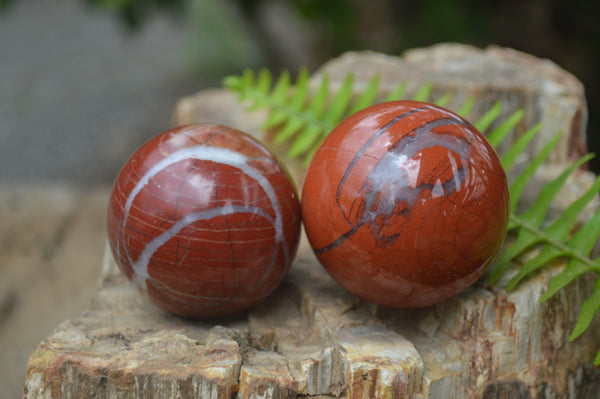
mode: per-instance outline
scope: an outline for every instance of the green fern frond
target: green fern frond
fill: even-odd
[[[542,125],[541,123],[537,123],[523,134],[505,153],[502,157],[501,161],[504,168],[506,170],[510,169],[513,166],[517,159],[524,151],[527,146],[537,134],[541,129]]]
[[[600,278],[597,278],[595,283],[594,290],[593,294],[583,303],[578,320],[574,329],[569,338],[569,341],[572,341],[581,335],[588,328],[592,321],[594,316],[600,308]],[[600,357],[600,350],[599,355]]]
[[[600,258],[590,259],[590,252],[600,236],[600,209],[591,219],[577,229],[576,222],[583,210],[600,193],[600,178],[577,200],[572,203],[556,220],[547,220],[551,203],[572,174],[594,156],[589,154],[581,158],[544,186],[535,202],[529,208],[519,212],[518,206],[525,188],[559,142],[560,132],[550,140],[527,164],[510,186],[509,242],[491,267],[488,274],[490,283],[495,283],[510,265],[516,265],[520,268],[505,287],[508,292],[529,276],[559,258],[565,259],[567,265],[562,272],[555,276],[540,300],[546,301],[585,272],[600,274]],[[405,83],[396,87],[384,98],[379,97],[380,85],[380,76],[374,76],[363,91],[354,99],[353,95],[354,77],[349,73],[335,94],[331,92],[328,75],[323,75],[315,92],[310,94],[308,70],[301,69],[293,86],[288,72],[284,71],[273,85],[269,72],[263,69],[256,75],[247,69],[241,76],[226,77],[224,85],[240,95],[240,101],[249,101],[251,108],[267,107],[270,113],[263,128],[276,130],[274,144],[288,143],[288,154],[289,158],[304,157],[306,164],[328,133],[347,116],[379,101],[403,100],[406,87]],[[505,118],[501,117],[502,106],[499,100],[474,123],[475,127],[486,135],[491,144],[496,148],[509,137],[523,118],[523,110],[518,110]],[[511,144],[501,157],[502,166],[507,170],[511,169],[542,128],[539,123],[531,127]],[[576,325],[569,339],[574,340],[588,328],[594,316],[600,309],[600,277],[598,277],[592,295],[584,302]],[[447,105],[452,97],[447,93],[436,100],[430,99],[434,84],[428,83],[420,88],[412,99],[420,101],[432,101],[441,106]],[[469,98],[456,112],[463,117],[469,113],[474,104],[474,98]],[[593,363],[600,366],[600,350]]]
[[[446,107],[449,102],[450,102],[451,98],[452,98],[451,93],[445,93],[445,94],[434,102],[437,105],[441,107]]]
[[[499,144],[506,138],[508,134],[512,132],[515,126],[519,123],[523,116],[524,113],[522,109],[516,111],[503,122],[490,132],[487,135],[487,139],[494,147],[498,147]]]
[[[571,174],[584,163],[590,160],[593,156],[589,155],[580,159],[555,179],[543,188],[537,201],[529,210],[518,216],[513,216],[514,225],[528,223],[536,228],[522,229],[522,232],[528,231],[528,238],[522,238],[523,242],[529,241],[531,245],[541,241],[546,241],[546,245],[536,257],[523,264],[518,272],[510,281],[507,286],[507,290],[512,290],[526,276],[555,259],[562,256],[574,255],[569,249],[565,249],[562,244],[568,237],[570,229],[574,224],[578,215],[593,196],[582,198],[576,203],[572,204],[571,213],[564,212],[562,217],[548,227],[543,229],[540,227],[545,218],[546,212],[552,200]],[[544,239],[539,233],[545,233]]]
[[[384,98],[384,101],[391,101],[400,100],[404,98],[404,94],[407,86],[406,82],[404,82],[399,85],[390,93]]]
[[[432,82],[428,82],[421,87],[413,97],[412,100],[417,101],[428,101],[429,98],[433,87],[433,83]]]
[[[501,110],[501,102],[497,101],[478,121],[473,124],[480,132],[485,132],[492,123],[500,116]]]
[[[273,140],[274,145],[289,144],[287,155],[290,158],[304,158],[307,165],[313,153],[329,132],[346,117],[377,102],[380,90],[380,78],[377,74],[371,79],[365,89],[355,98],[353,97],[354,79],[352,74],[348,74],[337,91],[330,97],[329,77],[324,74],[315,93],[309,91],[309,74],[307,69],[301,68],[295,83],[292,85],[289,71],[283,71],[273,86],[272,76],[268,70],[263,69],[257,74],[250,70],[245,70],[241,76],[227,76],[222,83],[232,91],[238,93],[241,101],[247,101],[251,110],[266,107],[270,112],[263,126],[265,130],[273,129],[277,132]],[[382,101],[402,100],[407,84],[403,83],[392,90]],[[425,101],[429,99],[433,86],[431,82],[419,89],[413,97],[414,101]],[[445,104],[450,100],[450,95],[445,95],[438,99],[438,103]],[[470,109],[472,102],[466,104],[465,113]]]
[[[593,218],[580,228],[569,242],[569,247],[572,246],[578,251],[570,258],[566,268],[559,274],[553,278],[548,289],[542,296],[541,301],[549,300],[548,299],[561,289],[565,287],[582,274],[589,271],[600,272],[600,257],[592,260],[588,257],[593,245],[597,240],[599,234],[600,224],[600,209]]]
[[[457,110],[457,114],[464,118],[470,111],[471,110],[474,103],[474,98],[470,96],[465,103]]]
[[[348,114],[352,114],[369,106],[375,103],[376,98],[378,94],[379,87],[380,81],[380,76],[378,73],[369,83],[366,88],[353,103],[348,112]]]

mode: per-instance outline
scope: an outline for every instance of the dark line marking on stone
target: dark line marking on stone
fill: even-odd
[[[362,157],[362,156],[375,140],[384,133],[396,123],[406,117],[423,110],[430,109],[428,106],[424,108],[420,108],[409,111],[395,117],[381,128],[374,134],[369,139],[360,149],[356,154],[347,168],[338,185],[336,192],[336,201],[345,218],[351,227],[352,223],[342,209],[339,199],[341,195],[341,189],[354,167]]]
[[[356,154],[347,168],[336,190],[336,202],[342,214],[350,226],[352,228],[341,235],[330,244],[314,250],[315,254],[321,254],[337,247],[349,238],[367,222],[365,221],[359,222],[356,226],[351,222],[349,217],[343,210],[340,202],[341,190],[354,167],[362,157],[362,156],[377,138],[391,128],[394,124],[408,116],[422,111],[435,109],[430,107],[424,107],[409,111],[397,116],[383,126],[374,134],[369,139],[360,149]],[[405,148],[412,142],[418,140],[421,135],[435,128],[447,125],[456,125],[470,127],[469,123],[454,117],[439,117],[414,128],[398,140],[390,149],[390,151]],[[455,185],[453,179],[442,183],[442,186],[445,191],[450,193],[448,185]],[[434,188],[430,184],[422,184],[414,188]],[[461,173],[461,181],[464,181],[464,177],[465,169],[462,167],[458,169]],[[454,187],[455,191],[459,187]]]
[[[354,226],[348,231],[340,236],[336,239],[330,244],[322,248],[314,249],[314,253],[317,255],[321,254],[337,247],[354,234],[362,227],[364,223],[363,223],[356,226]]]
[[[226,226],[229,245],[231,257],[232,269],[232,284],[234,296],[235,298],[236,284],[236,262],[231,234],[231,231],[228,220],[228,215],[225,215],[225,224]],[[218,207],[219,205],[219,187],[217,179],[217,174],[216,165],[213,161],[213,166],[215,190],[215,199]]]
[[[174,224],[176,221],[177,210],[179,205],[179,200],[181,193],[183,187],[187,180],[187,178],[194,168],[193,166],[189,168],[182,180],[180,185],[178,188],[175,201],[175,205],[172,217]],[[185,258],[189,249],[186,245],[183,257],[180,260],[178,249],[176,252],[176,256],[177,264],[180,265],[181,261]],[[176,248],[179,249],[180,247],[180,234],[177,234],[177,239]],[[168,220],[165,220],[160,227],[167,223]],[[192,234],[188,231],[188,237]],[[185,276],[183,277],[188,279]]]

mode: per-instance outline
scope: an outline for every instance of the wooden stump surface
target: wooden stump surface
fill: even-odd
[[[546,302],[538,302],[553,276],[565,266],[559,262],[523,282],[517,289],[507,294],[503,288],[514,271],[509,271],[500,282],[490,288],[483,279],[458,296],[431,307],[412,310],[400,310],[373,306],[346,292],[323,271],[303,237],[299,253],[288,276],[274,294],[250,311],[227,319],[200,321],[179,318],[156,308],[134,290],[116,268],[108,250],[104,257],[101,287],[88,308],[80,317],[63,322],[30,356],[25,384],[26,398],[91,397],[145,398],[150,397],[188,398],[290,398],[302,396],[368,398],[594,398],[600,387],[600,373],[590,364],[600,346],[600,320],[596,319],[586,333],[572,343],[567,342],[581,305],[593,288],[593,278],[581,278]],[[568,142],[578,142],[586,106],[579,83],[557,67],[522,54],[523,60],[512,59],[499,74],[511,77],[505,91],[520,89],[521,96],[505,97],[537,99],[531,106],[544,114],[543,104],[553,101],[556,92],[569,99],[561,110],[571,115]],[[258,133],[265,113],[247,113],[229,92],[214,89],[182,100],[174,109],[175,124],[198,121],[222,123],[252,133]],[[346,55],[323,69],[336,70],[330,65],[346,65],[349,56],[356,70],[374,70],[381,59],[396,66],[382,71],[383,81],[411,57],[394,59],[370,53]],[[538,73],[550,70],[545,78],[556,86],[543,96],[549,85],[515,85],[515,68],[539,64]],[[592,183],[592,174],[580,172],[569,184],[553,207],[556,213]],[[566,146],[554,155],[555,163],[583,150],[578,146]],[[498,51],[461,49],[472,57],[497,57]],[[471,82],[470,89],[484,94],[489,80]],[[548,165],[535,181],[542,182],[558,172]],[[421,51],[431,57],[438,60],[440,47]],[[301,169],[291,162],[297,181],[301,181]],[[522,103],[508,101],[509,108]],[[454,55],[462,48],[450,47]]]

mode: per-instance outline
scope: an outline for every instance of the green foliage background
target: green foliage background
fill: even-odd
[[[189,49],[191,56],[213,64],[212,73],[223,75],[238,72],[245,67],[265,66],[274,71],[284,67],[296,72],[300,65],[292,65],[278,52],[277,38],[263,28],[264,9],[275,5],[286,9],[318,39],[311,51],[312,68],[344,51],[366,49],[398,54],[409,48],[429,45],[440,42],[458,42],[483,46],[491,44],[512,47],[556,62],[582,80],[586,88],[589,109],[588,140],[592,151],[600,152],[600,80],[597,72],[600,67],[600,25],[597,21],[600,10],[600,2],[585,0],[560,1],[518,0],[495,1],[489,0],[383,0],[372,2],[357,0],[80,0],[95,9],[112,13],[133,31],[143,28],[145,22],[160,13],[172,14],[178,21],[192,25],[191,33],[197,37]],[[19,0],[0,0],[0,10],[8,11]],[[591,160],[593,170],[600,171],[600,161]]]

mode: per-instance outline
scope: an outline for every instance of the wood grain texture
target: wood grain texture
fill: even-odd
[[[536,154],[557,132],[565,132],[560,142],[549,158],[549,163],[572,161],[586,152],[587,108],[584,87],[576,77],[548,59],[542,59],[508,48],[493,46],[484,49],[458,44],[444,43],[433,46],[408,50],[399,57],[368,51],[346,53],[327,62],[313,74],[310,81],[311,89],[316,90],[324,74],[328,74],[331,90],[337,90],[349,72],[354,76],[354,94],[361,93],[376,74],[380,75],[380,98],[384,98],[401,84],[406,83],[405,98],[410,98],[426,84],[432,84],[431,95],[433,101],[449,93],[450,99],[446,107],[456,112],[469,98],[477,99],[466,119],[475,121],[491,108],[496,101],[502,101],[501,121],[517,110],[524,109],[524,116],[515,128],[516,134],[504,143],[501,149],[506,148],[530,127],[539,122],[545,127],[527,150],[525,154]],[[249,132],[259,133],[264,119],[264,112],[245,113],[243,104],[229,108],[227,113],[218,112],[224,104],[230,105],[235,95],[217,89],[181,98],[172,113],[175,125],[217,119],[221,123]]]
[[[600,387],[600,376],[590,365],[600,341],[600,321],[596,321],[582,337],[570,344],[566,340],[577,316],[577,310],[593,286],[592,279],[580,279],[550,301],[539,304],[539,298],[562,265],[557,265],[534,277],[511,293],[479,283],[459,296],[428,308],[407,310],[376,307],[358,299],[339,286],[322,270],[304,240],[300,253],[290,273],[278,290],[263,303],[246,313],[212,322],[199,322],[177,317],[155,307],[138,294],[118,271],[108,251],[105,258],[102,288],[81,317],[63,323],[34,352],[29,361],[25,390],[27,398],[55,398],[83,395],[90,397],[201,397],[230,398],[234,393],[243,398],[286,398],[301,395],[325,395],[355,398],[467,398],[498,397],[493,392],[510,392],[513,397],[593,398],[585,393],[593,386]]]

